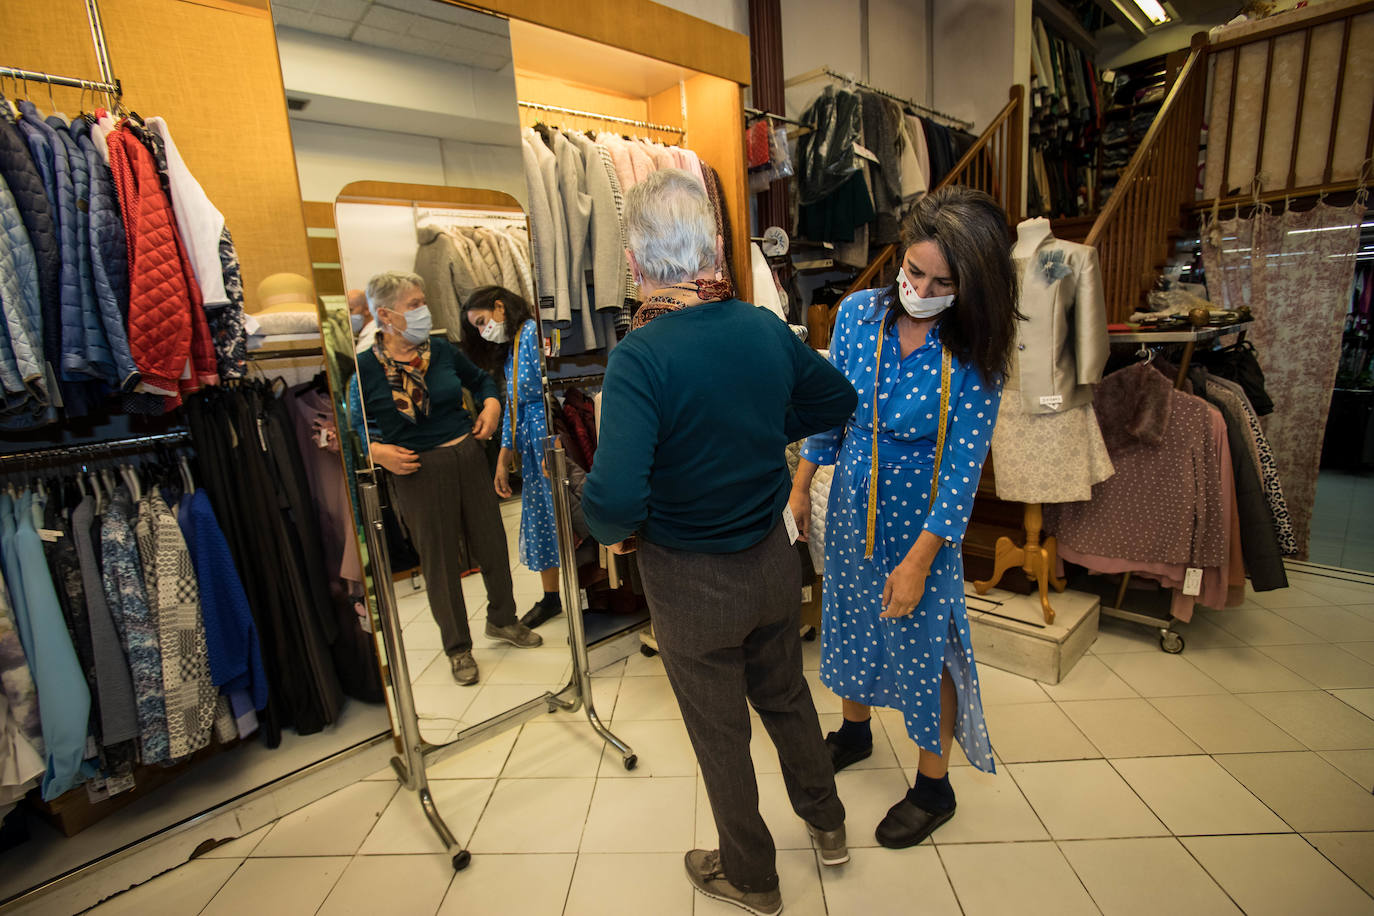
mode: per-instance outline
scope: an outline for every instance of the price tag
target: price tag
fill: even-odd
[[[38,533],[42,542],[53,543],[63,537],[63,532],[59,530],[47,529],[39,529]]]
[[[1053,395],[1051,396],[1043,396],[1039,398],[1039,405],[1057,410],[1063,405],[1063,397],[1059,395]]]
[[[855,143],[853,146],[853,153],[857,156],[875,163],[879,163],[878,157],[871,151],[861,144]]]
[[[1203,571],[1201,568],[1191,567],[1186,570],[1183,588],[1183,594],[1189,596],[1195,597],[1200,595],[1203,575]]]
[[[783,508],[783,522],[786,529],[791,544],[795,544],[799,537],[799,532],[797,524],[789,505]]]

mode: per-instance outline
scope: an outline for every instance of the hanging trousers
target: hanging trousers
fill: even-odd
[[[758,545],[732,554],[709,554],[683,551],[641,541],[639,564],[659,649],[701,769],[717,825],[724,874],[737,888],[765,893],[778,887],[774,842],[758,809],[758,791],[749,748],[751,725],[746,701],[754,706],[777,750],[790,801],[797,815],[823,831],[841,827],[846,813],[836,791],[834,771],[802,667],[798,558],[780,522]]]
[[[461,582],[463,547],[481,570],[488,598],[487,620],[500,628],[516,623],[516,609],[505,528],[484,451],[478,441],[469,436],[456,445],[421,452],[418,456],[420,469],[412,474],[388,476],[399,516],[419,554],[432,615],[440,628],[445,653],[450,657],[473,648]]]

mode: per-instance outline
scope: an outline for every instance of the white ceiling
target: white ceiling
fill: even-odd
[[[272,0],[273,21],[278,25],[447,61],[480,69],[496,71],[508,66],[512,60],[506,20],[436,0]]]

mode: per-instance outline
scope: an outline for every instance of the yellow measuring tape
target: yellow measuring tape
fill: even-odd
[[[886,320],[880,323],[877,341],[877,357],[875,365],[875,381],[873,399],[871,457],[871,466],[868,501],[865,553],[865,559],[872,559],[875,544],[877,511],[879,413],[879,390],[881,386],[883,350]],[[942,345],[940,405],[937,439],[928,508],[928,513],[933,510],[936,498],[942,457],[945,445],[951,383],[952,363],[950,350]]]

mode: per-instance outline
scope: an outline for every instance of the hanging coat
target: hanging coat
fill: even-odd
[[[58,318],[61,260],[54,217],[53,204],[48,197],[44,177],[31,155],[27,142],[17,127],[6,118],[0,116],[0,172],[14,197],[35,256],[38,273],[39,292],[42,320],[34,324],[33,329],[38,338],[43,359],[57,365],[58,353],[55,336],[53,349],[48,350],[48,322],[56,330]]]

